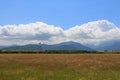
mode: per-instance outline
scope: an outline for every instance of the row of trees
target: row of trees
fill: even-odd
[[[42,53],[47,54],[58,54],[56,53],[60,54],[58,53],[63,54],[78,53],[76,54],[83,53],[97,53],[97,51],[93,51],[79,50],[0,50],[1,55],[2,54],[6,53],[7,54],[15,53],[16,54],[26,54],[24,53],[29,54],[27,53],[32,54],[44,54]]]

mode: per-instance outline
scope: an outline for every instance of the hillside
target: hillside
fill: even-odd
[[[30,44],[22,46],[14,46],[3,48],[5,50],[93,50],[91,49],[90,48],[83,45],[79,43],[70,41],[69,42],[65,42],[57,44],[52,45],[42,44],[40,45],[42,46],[35,44]]]

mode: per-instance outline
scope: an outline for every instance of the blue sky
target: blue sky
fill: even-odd
[[[102,20],[105,19],[112,22],[119,27],[120,25],[120,0],[0,0],[0,24],[1,26],[9,24],[27,24],[33,22],[39,22],[37,21],[48,23],[46,24],[51,24],[53,25],[62,27],[64,29],[68,29],[76,25],[80,25],[86,23],[90,21]]]

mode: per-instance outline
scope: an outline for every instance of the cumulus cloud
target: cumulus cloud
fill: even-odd
[[[80,26],[76,26],[72,28],[71,28],[67,31],[66,32],[67,36],[71,38],[72,39],[76,40],[76,38],[79,42],[90,43],[95,43],[93,44],[97,43],[101,43],[99,42],[115,39],[120,39],[120,29],[117,27],[112,23],[106,20],[98,20],[100,21],[89,22]]]
[[[28,24],[10,25],[0,26],[0,44],[2,45],[19,44],[32,44],[40,42],[51,44],[53,44],[66,41],[74,41],[79,42],[85,44],[97,44],[102,42],[105,41],[117,39],[118,41],[120,38],[120,28],[116,27],[116,25],[106,20],[101,20],[97,21],[89,22],[88,23],[78,26],[73,27],[67,30],[63,30],[61,27],[57,27],[53,25],[49,25],[45,23],[41,22],[32,23]]]
[[[42,22],[35,22],[37,23],[32,23],[24,25],[25,24],[15,25],[9,25],[1,26],[0,29],[0,39],[2,40],[7,42],[4,42],[3,44],[16,43],[20,41],[22,42],[20,43],[31,42],[29,43],[36,41],[48,41],[53,37],[57,37],[55,36],[59,37],[64,35],[63,32],[63,31],[60,27],[56,27],[52,25],[48,25]],[[1,44],[2,42],[1,40]]]

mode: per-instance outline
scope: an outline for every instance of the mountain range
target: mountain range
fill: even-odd
[[[14,46],[3,48],[1,49],[6,50],[92,50],[92,49],[81,44],[76,42],[68,41],[70,42],[65,42],[57,44],[51,45],[43,44],[39,45],[35,44],[31,44],[20,46],[16,45],[18,46]]]
[[[120,41],[118,40],[114,40],[116,41],[106,41],[102,43],[95,48],[93,49],[100,50],[120,50]]]
[[[92,45],[87,46],[89,45],[84,45],[80,43],[71,41],[67,42],[65,42],[57,44],[50,45],[46,44],[40,44],[42,45],[35,44],[31,44],[20,46],[20,45],[6,46],[0,46],[0,49],[7,50],[120,50],[120,41],[110,41],[104,42],[96,46]]]

